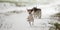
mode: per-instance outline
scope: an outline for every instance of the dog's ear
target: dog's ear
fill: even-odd
[[[29,11],[29,9],[26,10]]]
[[[33,9],[30,10],[33,11]]]

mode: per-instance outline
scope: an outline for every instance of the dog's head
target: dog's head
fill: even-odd
[[[31,9],[29,9],[27,10],[29,14],[31,14],[33,10]]]

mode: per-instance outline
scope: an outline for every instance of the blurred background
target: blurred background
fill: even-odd
[[[56,30],[56,28],[59,30],[60,30],[60,0],[0,0],[0,30]],[[41,14],[38,15],[41,15],[41,19],[35,19],[34,25],[35,24],[33,27],[29,27],[29,25],[27,21],[26,20],[28,19],[25,19],[29,16],[28,15],[27,9],[33,9],[31,8],[36,7],[40,9],[41,9]]]

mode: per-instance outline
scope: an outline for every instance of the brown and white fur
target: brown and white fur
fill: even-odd
[[[32,14],[32,10],[27,10],[29,14],[28,19],[27,17],[28,20],[27,21],[29,22],[30,26],[34,24],[34,19]]]

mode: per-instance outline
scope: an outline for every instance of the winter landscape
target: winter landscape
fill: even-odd
[[[0,0],[0,30],[60,30],[60,0],[30,0],[30,3],[29,0]],[[30,26],[27,20],[29,20],[27,18],[29,15],[30,14],[26,11],[29,9],[33,9],[31,8],[36,7],[40,9],[41,9],[41,14],[38,14],[41,16],[40,20],[39,18],[32,17],[34,18],[34,25]],[[21,3],[21,4],[20,5],[20,3]]]

